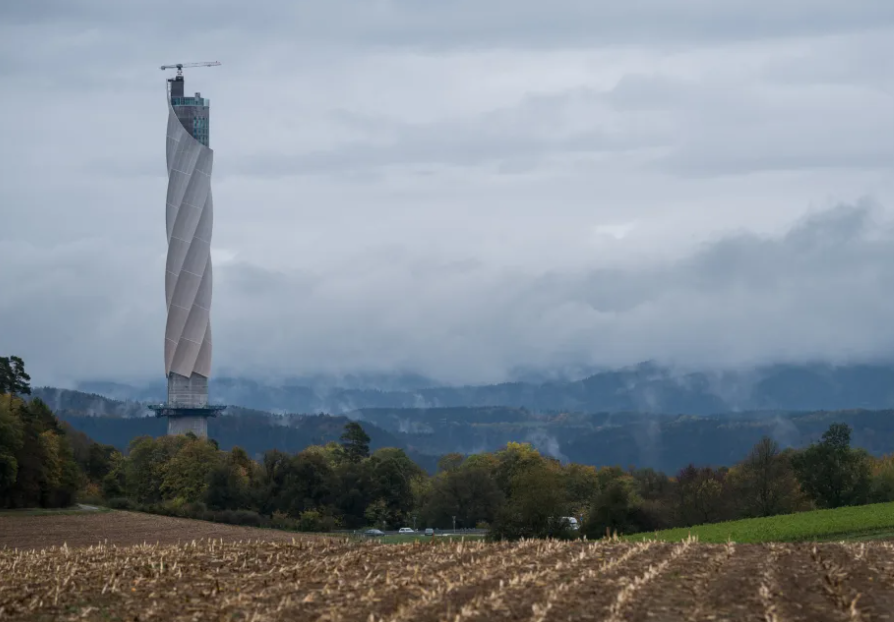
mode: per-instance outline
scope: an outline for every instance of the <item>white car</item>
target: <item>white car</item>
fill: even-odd
[[[560,521],[561,520],[565,522],[570,530],[575,531],[579,530],[580,526],[576,518],[574,517],[561,517]]]
[[[416,532],[411,528],[405,527],[404,528],[400,528],[398,533],[401,534],[412,534]]]

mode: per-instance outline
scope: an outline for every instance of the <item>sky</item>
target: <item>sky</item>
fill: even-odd
[[[441,0],[253,0],[3,0],[0,14],[0,353],[22,355],[35,383],[67,386],[80,380],[151,380],[163,376],[165,228],[165,63],[218,60],[220,67],[186,70],[186,90],[210,98],[214,207],[214,373],[258,378],[318,373],[415,372],[448,383],[488,383],[512,377],[514,370],[631,365],[647,359],[699,370],[802,361],[852,362],[894,358],[894,4],[888,0],[627,0]]]

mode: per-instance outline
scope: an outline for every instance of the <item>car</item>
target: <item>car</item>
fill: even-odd
[[[400,528],[398,533],[401,534],[412,534],[416,532],[411,528],[405,527],[404,528]]]
[[[369,529],[364,532],[364,535],[368,537],[376,537],[383,536],[385,535],[383,531],[376,529]]]
[[[426,536],[434,536],[434,530],[431,528],[426,528],[424,534]]]

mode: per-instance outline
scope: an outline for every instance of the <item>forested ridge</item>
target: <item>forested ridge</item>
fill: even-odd
[[[496,451],[510,442],[528,442],[545,454],[562,460],[595,466],[632,465],[674,473],[691,462],[718,467],[736,464],[764,435],[773,438],[782,447],[802,448],[818,440],[831,423],[842,422],[851,426],[853,443],[876,456],[894,453],[894,411],[857,409],[838,411],[740,413],[710,416],[627,413],[538,412],[517,407],[366,408],[343,415],[277,415],[230,405],[224,416],[209,420],[210,433],[225,450],[239,445],[257,460],[268,448],[296,452],[310,446],[337,440],[346,421],[359,420],[370,435],[372,449],[388,446],[401,448],[431,474],[436,470],[437,456],[455,452],[465,454]],[[125,450],[131,439],[141,435],[159,436],[165,433],[165,422],[154,417],[131,416],[146,409],[140,405],[67,390],[38,388],[33,393],[51,405],[57,416],[100,442]]]
[[[703,415],[737,413],[747,411],[801,411],[894,408],[894,362],[839,364],[808,363],[767,365],[749,369],[704,371],[682,370],[647,362],[621,369],[591,370],[586,376],[550,378],[535,374],[519,374],[514,380],[495,384],[464,386],[442,386],[435,380],[407,374],[380,374],[369,377],[308,377],[261,381],[250,378],[216,377],[209,379],[209,392],[223,402],[271,412],[324,412],[338,414],[369,408],[417,408],[500,407],[525,408],[541,412],[571,411],[586,412],[626,412]],[[109,382],[82,382],[75,388],[121,400],[148,402],[164,400],[164,380],[138,386]]]
[[[60,507],[79,499],[108,505],[205,519],[313,531],[372,526],[394,528],[408,525],[446,527],[488,527],[491,537],[569,536],[554,517],[579,516],[583,533],[593,538],[614,530],[627,533],[808,510],[894,500],[894,456],[875,457],[851,444],[852,428],[843,422],[829,425],[819,440],[802,449],[783,449],[770,437],[760,438],[743,459],[728,467],[687,465],[670,475],[655,469],[626,466],[597,467],[562,461],[541,453],[530,443],[509,442],[496,451],[442,455],[430,474],[399,447],[370,448],[371,439],[360,421],[339,421],[338,437],[292,452],[271,448],[255,459],[239,446],[224,451],[216,441],[192,437],[142,436],[132,439],[125,451],[98,444],[59,421],[41,399],[22,399],[30,392],[24,371],[5,373],[0,400],[0,507]]]

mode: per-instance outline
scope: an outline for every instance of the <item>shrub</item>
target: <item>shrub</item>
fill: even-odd
[[[77,499],[79,502],[93,505],[99,505],[103,503],[103,497],[101,488],[96,482],[88,482],[77,494]]]
[[[190,518],[198,518],[204,514],[207,510],[206,505],[202,502],[198,501],[194,501],[185,504],[182,508],[183,515]]]
[[[233,512],[235,523],[233,524],[248,526],[261,527],[264,523],[263,517],[262,517],[256,512],[248,510],[235,510]]]
[[[138,507],[136,503],[125,497],[114,497],[106,501],[105,505],[112,509],[120,510],[137,511]]]

